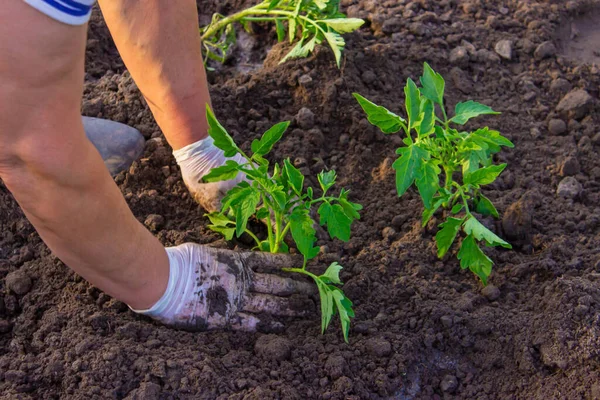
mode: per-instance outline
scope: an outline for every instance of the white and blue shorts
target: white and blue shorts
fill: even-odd
[[[23,0],[28,4],[52,18],[63,23],[71,25],[82,25],[88,22],[91,14],[92,7],[96,0]]]

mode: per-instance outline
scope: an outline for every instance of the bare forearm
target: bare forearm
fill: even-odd
[[[195,0],[179,0],[175,2],[160,0],[99,0],[104,17],[126,66],[146,99],[159,125],[173,148],[178,149],[207,137],[207,124],[204,116],[205,104],[210,102],[208,87],[200,50],[201,43],[198,28],[198,18]]]

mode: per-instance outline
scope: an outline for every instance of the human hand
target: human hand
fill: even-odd
[[[218,211],[221,206],[221,200],[229,190],[242,181],[245,177],[244,173],[239,173],[233,180],[208,183],[202,183],[202,178],[210,172],[213,168],[225,165],[227,160],[232,160],[243,164],[243,157],[238,154],[232,158],[225,157],[223,151],[215,146],[213,140],[210,136],[205,139],[189,145],[173,152],[177,162],[181,169],[181,173],[185,184],[196,202],[210,212]]]
[[[294,294],[316,295],[316,288],[312,284],[268,273],[257,273],[254,269],[275,269],[279,270],[283,267],[299,267],[302,263],[302,259],[287,255],[256,252],[243,253],[191,243],[166,249],[170,260],[170,273],[168,286],[164,295],[151,309],[136,312],[147,315],[167,325],[188,330],[203,330],[229,328],[236,330],[253,331],[262,328],[269,330],[276,328],[271,321],[261,321],[260,314],[269,314],[275,316],[302,316],[311,311],[313,307],[305,307],[306,302],[294,302],[289,297]]]

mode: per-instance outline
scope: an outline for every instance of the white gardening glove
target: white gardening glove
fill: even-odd
[[[280,316],[302,316],[311,310],[306,308],[300,309],[288,297],[293,294],[315,294],[315,287],[311,284],[270,274],[252,272],[254,268],[273,268],[292,267],[301,265],[302,260],[283,254],[275,254],[256,252],[242,253],[190,243],[166,249],[170,263],[170,271],[167,289],[159,301],[148,310],[134,310],[135,312],[149,316],[167,325],[188,330],[203,330],[221,328],[231,328],[237,330],[254,331],[262,324],[257,315],[262,313]]]
[[[209,183],[202,183],[201,179],[210,172],[212,168],[223,166],[227,160],[233,160],[241,164],[245,162],[242,156],[238,154],[231,158],[225,157],[223,151],[215,146],[212,138],[209,135],[207,138],[194,143],[173,152],[175,158],[180,168],[184,182],[196,202],[210,212],[219,211],[221,204],[221,200],[228,191],[239,183],[244,179],[245,175],[241,173],[233,180]]]

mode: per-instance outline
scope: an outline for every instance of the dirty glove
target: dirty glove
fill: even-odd
[[[201,179],[210,172],[212,168],[223,166],[227,160],[231,160],[241,163],[246,162],[240,154],[231,158],[225,157],[223,151],[215,146],[212,138],[209,135],[207,138],[191,144],[173,152],[175,158],[180,168],[184,182],[196,202],[210,212],[216,211],[220,210],[221,200],[228,191],[239,183],[244,179],[244,174],[239,174],[234,180],[208,183],[202,183]]]
[[[253,272],[253,268],[276,268],[297,266],[302,262],[287,255],[255,252],[242,253],[190,243],[166,249],[170,263],[170,272],[168,286],[162,297],[154,306],[147,310],[134,310],[135,312],[149,316],[167,325],[188,330],[202,330],[222,328],[231,328],[236,330],[253,331],[262,326],[259,317],[260,313],[280,316],[301,316],[310,311],[305,302],[293,302],[286,297],[296,293],[303,294],[315,294],[315,288],[312,284],[270,274]],[[277,327],[263,326],[268,330]]]

